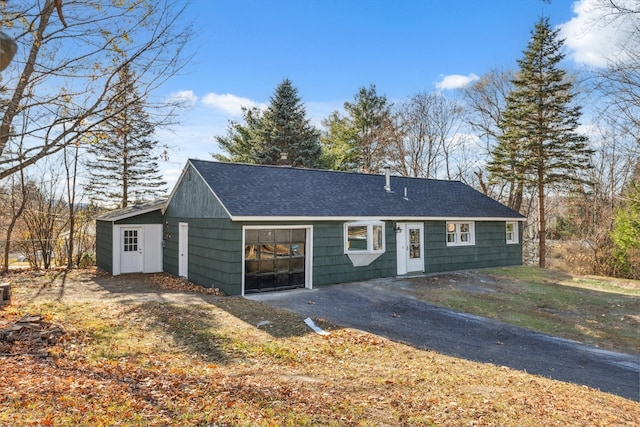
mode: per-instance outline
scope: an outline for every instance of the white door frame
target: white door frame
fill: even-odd
[[[188,257],[189,253],[188,248],[188,223],[179,222],[178,253],[178,276],[188,279]]]
[[[403,275],[409,272],[424,272],[424,245],[425,241],[424,232],[424,223],[420,222],[414,223],[396,223],[396,228],[398,231],[396,232],[397,272],[398,275]],[[418,230],[420,239],[419,246],[419,258],[410,258],[410,230]]]

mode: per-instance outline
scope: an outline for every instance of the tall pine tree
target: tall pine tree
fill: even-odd
[[[319,139],[319,131],[312,126],[306,116],[306,110],[297,94],[297,90],[288,78],[276,87],[274,95],[270,99],[270,104],[264,112],[254,108],[244,108],[243,113],[244,123],[234,122],[229,123],[227,135],[215,137],[218,145],[227,154],[213,154],[214,158],[223,161],[227,161],[273,165],[279,164],[281,157],[285,152],[291,166],[317,168],[321,166],[321,147]]]
[[[513,81],[514,88],[508,97],[500,128],[503,134],[499,136],[497,145],[494,150],[488,168],[492,175],[506,180],[514,185],[528,185],[536,191],[538,199],[539,266],[544,267],[546,259],[546,197],[548,188],[553,184],[579,182],[579,171],[589,167],[591,151],[587,145],[587,138],[576,132],[581,114],[580,107],[572,104],[575,95],[573,85],[559,65],[564,56],[561,51],[564,41],[558,38],[559,31],[550,27],[548,18],[541,18],[536,25],[523,58],[518,61],[520,69]]]
[[[110,119],[106,121],[98,134],[98,140],[93,148],[93,158],[86,163],[90,178],[86,190],[91,200],[95,203],[125,208],[132,203],[139,203],[154,200],[166,194],[166,184],[159,170],[159,143],[154,137],[154,124],[145,109],[145,102],[139,95],[135,85],[135,77],[127,67],[120,72],[118,82],[114,85],[109,101],[109,110],[116,114],[109,114]]]
[[[320,167],[321,146],[319,140],[319,131],[312,126],[306,116],[306,110],[297,94],[297,90],[288,78],[279,84],[270,100],[270,104],[262,116],[260,129],[259,133],[261,137],[255,152],[257,164],[277,164],[281,157],[282,153],[286,153],[293,166],[308,167]]]

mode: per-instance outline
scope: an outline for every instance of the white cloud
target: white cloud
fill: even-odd
[[[207,93],[202,99],[203,104],[208,106],[225,112],[233,116],[237,116],[238,117],[242,115],[242,107],[253,108],[251,107],[265,108],[266,104],[259,103],[248,98],[241,97],[231,94],[225,94]]]
[[[573,5],[574,18],[560,26],[561,37],[565,39],[565,45],[569,50],[569,57],[579,64],[598,68],[606,66],[609,60],[624,60],[626,56],[624,52],[624,48],[630,48],[629,43],[634,39],[630,36],[634,29],[633,16],[614,15],[609,7],[603,6],[602,0],[578,0]],[[621,0],[617,2],[622,6],[632,6],[636,0]]]
[[[443,76],[441,80],[435,85],[438,90],[449,90],[462,88],[466,86],[472,82],[477,80],[480,78],[475,74],[471,72],[468,76],[453,74],[454,75]]]
[[[188,106],[194,106],[199,98],[190,90],[184,90],[182,91],[174,92],[169,95],[169,101],[176,101],[184,104]]]

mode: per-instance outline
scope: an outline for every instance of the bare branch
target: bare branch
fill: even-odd
[[[141,96],[146,97],[183,68],[188,59],[183,57],[183,49],[191,36],[191,25],[183,19],[188,2],[176,4],[167,0],[152,2],[141,0],[127,0],[119,2],[100,0],[89,2],[85,0],[69,0],[64,3],[65,19],[50,19],[55,9],[60,13],[59,0],[47,0],[35,6],[9,2],[2,12],[6,31],[12,31],[18,44],[27,47],[23,56],[19,52],[2,76],[10,99],[0,105],[2,117],[0,123],[0,179],[63,149],[66,145],[91,138],[84,138],[118,111],[107,109],[109,89],[115,84],[118,73],[125,67],[134,70]],[[18,157],[6,149],[10,140],[24,137],[26,142],[24,152]],[[158,106],[157,113],[170,115],[172,111]],[[159,119],[158,123],[171,122]]]

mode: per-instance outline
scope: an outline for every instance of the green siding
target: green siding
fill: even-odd
[[[162,213],[160,209],[154,211],[148,212],[144,214],[131,217],[116,221],[115,220],[115,224],[121,225],[125,225],[132,224],[130,225],[153,224],[163,224],[163,217]]]
[[[313,282],[314,286],[320,286],[338,283],[367,280],[384,277],[391,277],[396,275],[396,248],[395,235],[393,231],[393,223],[385,222],[386,251],[368,266],[354,267],[348,256],[344,253],[343,222],[323,222],[313,224]]]
[[[243,251],[241,247],[242,237],[242,226],[225,219],[201,219],[166,217],[163,234],[165,245],[163,256],[164,271],[178,276],[178,246],[179,240],[178,223],[183,222],[188,224],[188,279],[192,282],[207,287],[217,287],[229,295],[241,294],[242,266],[242,259]]]
[[[96,221],[96,263],[97,267],[111,274],[113,273],[113,223],[109,221]]]
[[[206,287],[216,287],[231,295],[241,294],[243,251],[241,246],[243,225],[258,226],[282,226],[313,225],[313,286],[318,286],[396,276],[397,271],[396,252],[396,239],[393,222],[385,222],[386,251],[368,266],[355,267],[343,250],[343,222],[319,222],[315,223],[301,222],[235,223],[225,219],[199,219],[166,217],[164,235],[166,245],[164,252],[164,271],[178,275],[178,222],[189,223],[189,280]],[[426,221],[425,226],[425,272],[435,272],[522,264],[522,245],[507,245],[505,241],[505,222],[475,222],[475,246],[446,247],[445,221]]]
[[[506,244],[505,221],[475,222],[475,245],[446,247],[446,221],[427,221],[425,225],[425,272],[436,272],[457,270],[501,266],[518,265],[522,264],[522,244]]]
[[[166,215],[171,217],[192,218],[228,218],[228,214],[196,171],[189,165],[173,194],[169,205],[166,210]]]

